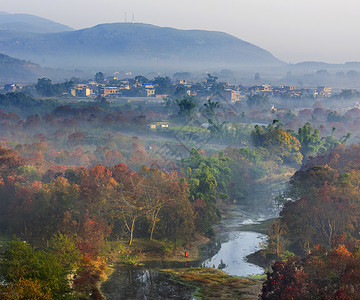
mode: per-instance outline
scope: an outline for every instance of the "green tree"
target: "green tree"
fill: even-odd
[[[139,82],[143,84],[148,83],[149,81],[147,78],[141,75],[137,75],[139,76],[135,76],[135,78],[134,78],[136,82]]]
[[[153,82],[156,88],[156,93],[159,94],[170,94],[173,92],[174,86],[173,86],[169,77],[165,77],[157,76],[159,77],[155,77]]]
[[[341,98],[346,99],[351,99],[356,97],[356,92],[350,89],[343,89],[338,96]]]
[[[211,73],[207,73],[207,77],[206,80],[208,84],[215,84],[218,78],[218,77],[212,75]]]
[[[102,72],[98,72],[96,73],[94,78],[97,83],[104,83],[105,79],[104,74]]]
[[[42,79],[38,79],[38,81],[36,85],[35,86],[36,91],[42,96],[46,97],[50,97],[54,96],[54,92],[55,90],[51,80],[46,78],[40,78]]]
[[[45,294],[51,293],[54,299],[58,299],[63,298],[65,294],[70,294],[71,290],[69,285],[68,276],[71,273],[70,266],[73,266],[78,256],[76,256],[77,250],[72,247],[65,249],[66,245],[62,236],[57,240],[51,240],[52,248],[36,249],[27,243],[17,238],[10,242],[4,253],[2,260],[0,262],[0,267],[1,275],[7,284],[12,284],[16,283],[22,279],[34,280],[38,282]],[[71,251],[76,251],[68,255],[64,255],[65,252],[69,253]]]
[[[335,137],[336,129],[337,128],[333,127],[330,136],[324,137],[321,139],[322,145],[322,151],[328,151],[333,149],[343,144],[346,144],[349,139],[350,139],[351,133],[349,133],[339,139],[336,139]]]
[[[249,107],[259,107],[261,108],[265,106],[269,103],[269,99],[267,95],[259,94],[252,94],[254,95],[249,95],[247,96],[247,100],[246,102]]]
[[[274,126],[279,121],[274,119],[273,124],[266,126],[262,126],[256,125],[251,135],[252,140],[255,146],[262,147],[268,149],[272,156],[277,157],[284,161],[288,163],[292,163],[301,164],[303,157],[300,151],[301,144],[297,138],[293,136],[290,132],[283,129],[281,124]]]
[[[204,103],[205,109],[206,107],[206,112],[210,118],[214,118],[216,117],[216,113],[215,110],[220,107],[220,106],[219,102],[214,102],[210,100],[212,99],[208,99],[206,103]]]
[[[297,136],[299,141],[301,145],[300,151],[304,158],[308,157],[310,155],[316,155],[319,151],[321,146],[321,142],[319,136],[319,130],[315,128],[314,132],[313,129],[310,124],[311,123],[306,123],[303,127],[298,129],[298,134]]]
[[[180,117],[182,117],[186,119],[191,119],[193,115],[194,111],[196,107],[195,99],[193,97],[187,96],[189,97],[184,97],[184,98],[180,100],[176,100],[176,102],[179,108],[180,109],[178,113]]]

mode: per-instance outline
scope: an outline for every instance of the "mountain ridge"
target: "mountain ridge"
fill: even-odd
[[[17,32],[22,32],[45,33],[50,33],[75,30],[74,29],[66,25],[44,18],[29,14],[11,14],[6,12],[0,11],[0,30],[5,30]]]
[[[83,66],[92,63],[96,66],[106,65],[115,66],[133,65],[137,63],[151,67],[164,66],[168,64],[181,65],[190,64],[188,66],[206,64],[210,66],[220,66],[224,67],[237,65],[242,66],[281,65],[286,64],[273,56],[269,51],[221,31],[185,30],[140,23],[104,23],[93,27],[70,31],[41,34],[12,33],[0,31],[0,52],[31,60],[47,66],[54,67],[67,65]],[[59,62],[63,56],[65,61]]]

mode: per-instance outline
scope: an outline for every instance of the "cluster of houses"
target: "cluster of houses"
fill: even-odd
[[[277,97],[285,96],[291,98],[310,97],[315,98],[320,97],[324,98],[331,97],[332,93],[331,88],[324,86],[311,89],[298,89],[294,86],[273,86],[269,84],[264,84],[253,86],[231,85],[226,82],[218,83],[215,89],[213,84],[206,82],[190,82],[186,80],[178,80],[171,83],[175,91],[181,88],[187,95],[202,98],[209,98],[216,91],[227,100],[233,103],[246,100],[247,95],[256,94],[260,94]],[[70,94],[75,97],[93,97],[100,96],[108,98],[125,97],[148,97],[165,98],[173,95],[163,91],[159,91],[158,86],[154,83],[150,82],[144,83],[134,79],[127,79],[123,80],[118,80],[116,86],[106,83],[98,83],[94,81],[90,81],[86,84],[77,84],[71,89]]]
[[[252,86],[231,85],[227,82],[217,82],[212,79],[205,79],[199,82],[193,82],[183,79],[172,81],[166,77],[166,80],[170,83],[166,90],[158,85],[155,80],[143,82],[141,75],[133,79],[119,79],[115,77],[108,78],[101,83],[94,81],[76,84],[68,92],[65,96],[78,97],[95,97],[99,96],[107,98],[130,97],[148,97],[163,98],[176,96],[177,94],[181,96],[185,95],[194,96],[203,99],[208,99],[215,94],[227,101],[233,103],[245,101],[248,95],[259,94],[277,97],[300,98],[300,97],[313,98],[321,97],[324,98],[329,97],[333,94],[331,88],[324,86],[311,89],[298,89],[294,86],[273,86],[269,84],[264,84]],[[3,87],[3,92],[17,92],[22,91],[22,85],[18,84],[8,84]]]

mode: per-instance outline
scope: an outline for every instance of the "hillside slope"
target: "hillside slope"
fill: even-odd
[[[0,30],[3,30],[17,32],[47,33],[53,33],[58,32],[69,31],[74,30],[67,26],[47,19],[32,15],[28,14],[11,14],[4,12],[0,12]]]
[[[71,66],[80,67],[89,65],[102,67],[145,66],[150,68],[157,67],[175,66],[177,65],[190,68],[204,66],[210,67],[215,66],[221,67],[238,66],[248,67],[259,66],[278,66],[284,64],[266,50],[225,33],[221,32],[198,30],[182,30],[137,23],[115,23],[111,24],[103,24],[80,30],[57,33],[39,34],[11,33],[0,30],[0,52],[13,55],[20,58],[30,59],[46,66],[58,67]]]

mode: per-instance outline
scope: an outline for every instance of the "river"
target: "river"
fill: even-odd
[[[255,224],[272,217],[275,217],[277,212],[273,209],[257,213],[249,212],[237,208],[227,213],[221,223],[215,226],[216,237],[215,240],[205,245],[202,250],[202,259],[191,263],[177,262],[150,262],[141,267],[123,266],[117,267],[109,279],[102,286],[102,291],[108,300],[127,299],[193,299],[191,295],[195,292],[195,288],[171,281],[166,274],[158,271],[162,268],[172,268],[196,266],[202,266],[219,268],[230,275],[245,276],[258,274],[262,274],[264,271],[261,267],[247,262],[246,257],[259,249],[261,243],[266,242],[266,235],[245,229],[251,224]]]

